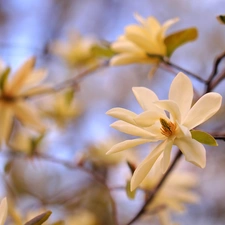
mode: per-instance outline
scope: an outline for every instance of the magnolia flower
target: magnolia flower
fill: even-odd
[[[134,63],[158,63],[158,59],[148,56],[152,54],[156,55],[165,56],[167,51],[166,46],[164,42],[166,30],[172,25],[178,21],[178,18],[172,19],[167,21],[162,25],[153,17],[148,17],[146,20],[138,15],[135,15],[135,17],[140,23],[140,25],[130,25],[126,27],[124,35],[120,36],[118,40],[111,44],[113,51],[120,53],[112,58],[110,62],[111,65],[120,65]]]
[[[92,47],[96,44],[96,40],[92,38],[88,37],[83,37],[77,32],[71,32],[66,42],[56,41],[51,45],[50,49],[52,53],[62,58],[68,65],[72,67],[77,66],[82,66],[96,61],[95,56],[92,51]]]
[[[8,139],[11,129],[13,122],[14,116],[21,122],[25,125],[28,125],[40,132],[42,132],[46,129],[44,125],[40,119],[38,114],[34,108],[27,102],[26,98],[44,91],[48,90],[49,88],[43,85],[41,86],[37,86],[41,80],[43,80],[46,75],[46,71],[42,69],[34,70],[33,69],[35,62],[35,58],[30,58],[20,67],[11,79],[8,78],[9,70],[5,69],[2,66],[0,69],[0,81],[1,85],[0,90],[0,143]]]
[[[76,99],[75,100],[74,91],[72,90],[67,90],[66,92],[60,93],[55,94],[49,101],[47,101],[45,105],[41,106],[42,114],[47,117],[52,119],[56,122],[59,127],[63,127],[69,120],[76,118],[80,115],[82,110],[80,105]]]
[[[165,182],[163,186],[159,190],[153,201],[147,207],[147,211],[157,215],[162,225],[169,225],[173,224],[170,218],[170,212],[180,213],[185,211],[184,204],[187,203],[195,203],[199,201],[199,197],[191,190],[197,186],[197,177],[193,174],[189,172],[180,172],[176,171],[171,174]],[[160,167],[160,161],[162,156],[157,159],[157,161],[151,171],[146,178],[142,181],[141,187],[148,190],[153,190],[156,186],[162,177],[162,174],[158,167]]]
[[[8,209],[8,207],[6,197],[5,199],[4,197],[0,204],[0,225],[4,225],[7,215]]]
[[[199,167],[204,168],[206,163],[206,155],[204,146],[193,138],[190,131],[210,118],[219,110],[222,100],[222,96],[217,93],[208,93],[204,95],[191,107],[193,98],[193,88],[190,79],[182,73],[179,73],[174,79],[171,85],[169,93],[169,100],[159,100],[154,92],[144,87],[139,87],[133,88],[134,95],[144,111],[144,112],[138,115],[128,110],[121,108],[113,108],[106,113],[121,120],[114,122],[111,126],[116,129],[127,134],[136,136],[140,136],[140,138],[125,141],[117,144],[108,151],[108,154],[121,151],[130,148],[146,143],[159,141],[158,146],[150,152],[150,153],[136,169],[131,180],[131,190],[134,190],[143,180],[161,154],[163,154],[161,161],[161,168],[163,173],[166,172],[170,164],[170,157],[172,146],[176,145],[181,151],[185,155],[185,159]],[[168,117],[165,111],[170,112]]]

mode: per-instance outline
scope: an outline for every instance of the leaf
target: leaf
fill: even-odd
[[[126,193],[128,198],[130,199],[134,199],[136,194],[136,190],[132,191],[131,192],[130,185],[130,180],[128,180],[126,184]]]
[[[167,49],[167,56],[170,57],[175,50],[182,45],[188,42],[196,40],[198,36],[198,32],[196,28],[192,27],[194,28],[189,28],[172,34],[166,37],[164,41],[166,45]]]
[[[10,69],[8,66],[3,72],[1,75],[0,82],[0,89],[3,90],[4,90],[4,86],[6,81],[7,81],[10,71]]]
[[[46,211],[48,212],[45,212],[35,217],[29,221],[24,224],[26,225],[40,225],[44,223],[50,216],[52,213],[51,211]]]
[[[225,24],[225,15],[220,15],[216,17],[218,21],[222,24]]]
[[[215,139],[214,138],[214,137],[207,133],[199,130],[193,130],[191,131],[192,137],[192,138],[196,140],[201,143],[212,146],[218,146],[218,145]]]
[[[96,45],[91,48],[93,49],[91,49],[93,54],[97,57],[104,57],[111,58],[114,54],[115,56],[115,54],[109,46],[103,45],[105,46]]]
[[[66,91],[65,95],[65,99],[68,105],[69,106],[72,102],[74,98],[74,90],[70,89],[71,90]]]

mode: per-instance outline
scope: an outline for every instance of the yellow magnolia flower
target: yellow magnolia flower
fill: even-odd
[[[35,62],[35,58],[30,58],[17,70],[11,78],[8,78],[9,71],[6,69],[0,68],[0,84],[1,82],[0,92],[0,143],[8,139],[11,129],[13,122],[15,116],[22,124],[30,126],[40,132],[42,132],[46,129],[44,125],[40,119],[38,114],[36,110],[27,102],[26,98],[32,95],[35,95],[49,88],[43,85],[38,87],[38,85],[42,79],[43,80],[46,75],[46,70],[40,69],[35,70],[33,69]]]
[[[68,65],[72,67],[77,66],[83,66],[92,63],[96,62],[95,56],[92,51],[92,47],[96,44],[96,40],[92,38],[88,37],[83,37],[77,32],[71,32],[66,42],[56,41],[52,44],[50,49],[52,53],[62,58]]]
[[[217,93],[208,93],[204,95],[191,107],[193,98],[193,88],[190,79],[182,73],[179,73],[174,79],[171,85],[169,93],[169,100],[159,100],[154,92],[144,87],[139,87],[133,88],[134,95],[144,111],[144,112],[138,115],[128,110],[121,108],[115,108],[108,111],[107,114],[120,119],[111,125],[114,128],[124,133],[141,137],[139,138],[125,141],[117,144],[108,151],[108,154],[121,151],[130,148],[146,143],[159,141],[158,146],[150,152],[150,153],[140,165],[136,169],[131,180],[131,189],[134,190],[143,180],[151,169],[154,164],[162,153],[163,157],[161,161],[161,169],[164,174],[170,165],[170,157],[173,144],[178,147],[185,156],[186,160],[204,169],[206,162],[205,147],[192,137],[190,130],[203,123],[215,114],[221,106],[222,96]],[[169,112],[169,116],[167,115],[165,111]]]
[[[8,206],[6,198],[2,198],[4,199],[0,202],[0,225],[4,225],[4,224],[6,220],[8,210]]]
[[[111,65],[120,65],[134,63],[158,63],[158,59],[148,56],[153,54],[155,55],[166,56],[166,46],[164,42],[166,30],[173,24],[177,22],[179,18],[172,19],[167,21],[162,25],[158,22],[156,18],[152,17],[148,17],[146,20],[138,15],[135,15],[135,17],[141,25],[130,25],[126,27],[124,35],[120,36],[118,40],[112,43],[111,47],[115,52],[119,53],[112,58],[110,62]]]
[[[60,127],[64,126],[68,121],[77,117],[80,115],[82,110],[80,104],[76,100],[74,96],[74,92],[73,90],[69,90],[63,93],[59,93],[55,94],[49,101],[48,100],[44,106],[40,106],[42,110],[42,114],[47,117],[53,119],[57,124]]]

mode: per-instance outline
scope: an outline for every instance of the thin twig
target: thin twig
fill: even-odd
[[[207,86],[206,92],[212,91],[211,90],[219,83],[216,83],[216,85],[212,85],[215,86],[213,88],[212,86],[211,84],[215,76],[217,75],[218,71],[219,64],[220,64],[223,58],[225,58],[225,52],[223,52],[217,57],[216,58],[214,62],[212,71],[210,75],[206,84]],[[219,82],[221,81],[220,79]]]
[[[126,224],[128,225],[132,224],[134,222],[144,213],[147,206],[149,204],[153,201],[157,193],[164,183],[175,166],[178,161],[181,157],[182,156],[182,152],[179,150],[176,155],[171,165],[160,181],[155,188],[151,193],[147,199],[144,204],[134,218],[129,222]]]

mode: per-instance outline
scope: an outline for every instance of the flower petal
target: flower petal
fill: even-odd
[[[193,98],[193,87],[191,81],[186,75],[181,72],[179,73],[178,73],[171,84],[169,94],[169,100],[172,100],[177,103],[181,113],[182,119],[182,121],[191,107],[192,102]]]
[[[6,198],[3,198],[0,204],[0,225],[4,225],[7,215],[8,210],[8,206]]]
[[[120,120],[115,122],[110,126],[116,129],[121,132],[135,136],[145,137],[146,138],[150,138],[150,140],[154,141],[155,139],[155,135],[146,130],[134,125],[128,123]]]
[[[140,145],[151,141],[148,139],[144,139],[140,138],[140,139],[127,140],[119,143],[115,145],[106,153],[107,155],[110,154],[122,151],[127,149],[132,148],[138,145]]]
[[[16,117],[18,117],[19,120],[26,125],[29,125],[33,127],[40,132],[44,132],[45,131],[45,127],[41,120],[40,120],[39,116],[35,110],[24,102],[20,101],[13,105],[14,112]]]
[[[157,96],[154,92],[147,88],[143,87],[133,87],[132,90],[138,102],[144,111],[145,110],[156,110],[158,111],[154,104],[152,103],[159,100]],[[161,112],[163,111],[161,110],[160,110]]]
[[[18,69],[13,77],[11,82],[6,84],[6,88],[5,91],[10,95],[16,95],[20,90],[25,83],[33,68],[35,63],[35,59],[36,58],[32,57],[25,61],[23,65]]]
[[[201,97],[194,105],[190,110],[187,115],[184,121],[183,125],[189,128],[189,130],[199,125],[207,120],[211,117],[220,109],[222,101],[222,97],[220,94],[211,92],[213,93],[208,93]]]
[[[179,124],[181,120],[181,115],[178,105],[174,101],[170,100],[161,100],[154,103],[154,104],[161,108],[162,109],[163,109],[169,112],[172,116],[173,120],[178,122]]]
[[[161,160],[161,168],[163,175],[166,172],[170,164],[170,158],[173,142],[173,140],[171,140],[167,139],[166,141],[167,143],[163,152],[163,158]]]
[[[160,144],[153,150],[151,152],[144,160],[136,169],[131,179],[131,191],[132,191],[138,187],[141,182],[142,182],[149,172],[160,155],[164,149],[166,145],[167,142],[165,141]]]
[[[133,112],[125,109],[123,108],[118,108],[120,107],[111,109],[110,110],[106,112],[106,114],[116,118],[132,124],[135,124],[134,120],[134,118],[138,115]]]
[[[171,19],[165,22],[162,26],[161,30],[160,31],[160,35],[161,39],[163,39],[165,35],[165,33],[169,27],[173,25],[173,24],[178,22],[179,20],[179,18],[174,18],[172,19]]]
[[[13,118],[13,112],[11,108],[12,107],[5,106],[7,105],[2,104],[0,110],[1,110],[0,123],[0,144],[5,141],[7,141],[8,138],[10,134],[11,128],[12,130]]]
[[[199,167],[204,168],[206,164],[206,152],[204,146],[195,140],[189,137],[185,137],[181,138],[175,139],[174,143],[182,152],[185,156],[186,161],[190,162]]]
[[[150,61],[148,57],[144,54],[130,53],[123,53],[119,54],[113,57],[110,61],[110,65],[112,66],[117,65],[121,65],[135,63],[148,63]]]
[[[154,111],[148,110],[150,111],[146,111],[140,114],[134,118],[134,120],[137,124],[137,125],[141,126],[146,127],[153,125],[155,122],[161,118],[166,119],[168,119],[165,114],[166,113],[161,113],[160,111],[160,113],[156,111]]]

